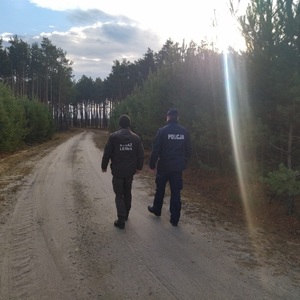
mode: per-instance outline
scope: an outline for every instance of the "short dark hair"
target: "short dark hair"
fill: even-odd
[[[124,114],[125,115],[121,115],[119,119],[119,126],[122,128],[126,128],[130,127],[130,125],[131,121],[129,116]]]
[[[174,108],[170,109],[167,113],[167,116],[169,116],[173,118],[178,118],[178,110]]]

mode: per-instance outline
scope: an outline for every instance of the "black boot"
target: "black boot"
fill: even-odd
[[[118,215],[118,219],[114,222],[114,226],[119,227],[117,228],[124,229],[125,227],[125,217],[121,216]]]
[[[114,226],[118,227],[120,229],[124,229],[125,227],[125,222],[121,222],[119,219],[114,222]]]
[[[158,217],[162,215],[161,214],[159,211],[159,213],[154,210],[153,206],[148,206],[148,211]]]

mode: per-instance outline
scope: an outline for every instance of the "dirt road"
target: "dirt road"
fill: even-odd
[[[300,299],[300,284],[297,275],[286,272],[276,275],[272,266],[260,265],[247,249],[247,245],[242,244],[242,237],[222,229],[210,229],[197,224],[183,213],[182,219],[178,227],[170,226],[167,199],[162,216],[158,218],[148,213],[147,207],[152,201],[145,179],[140,175],[135,176],[133,191],[133,206],[124,231],[113,226],[116,215],[110,172],[102,173],[100,167],[102,153],[93,143],[93,132],[81,132],[57,147],[38,162],[33,172],[22,181],[22,188],[17,192],[15,202],[2,211],[0,217],[0,299],[129,299]],[[237,251],[244,247],[243,251]]]

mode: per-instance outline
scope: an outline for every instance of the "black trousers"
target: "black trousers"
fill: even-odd
[[[113,176],[112,182],[113,188],[115,195],[115,200],[117,212],[118,219],[121,221],[125,221],[127,219],[129,212],[131,208],[132,195],[131,192],[132,188],[133,176],[129,177],[120,178],[116,177]]]

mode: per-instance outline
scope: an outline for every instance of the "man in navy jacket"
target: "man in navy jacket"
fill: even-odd
[[[167,114],[167,124],[158,130],[153,145],[149,164],[150,170],[155,171],[156,169],[156,192],[154,198],[153,205],[148,207],[149,212],[160,217],[162,208],[166,185],[169,181],[171,191],[170,206],[170,222],[173,226],[177,226],[180,218],[181,206],[181,191],[183,187],[182,171],[187,167],[187,162],[191,155],[191,143],[189,134],[185,128],[178,124],[178,111],[175,109],[170,109]]]

